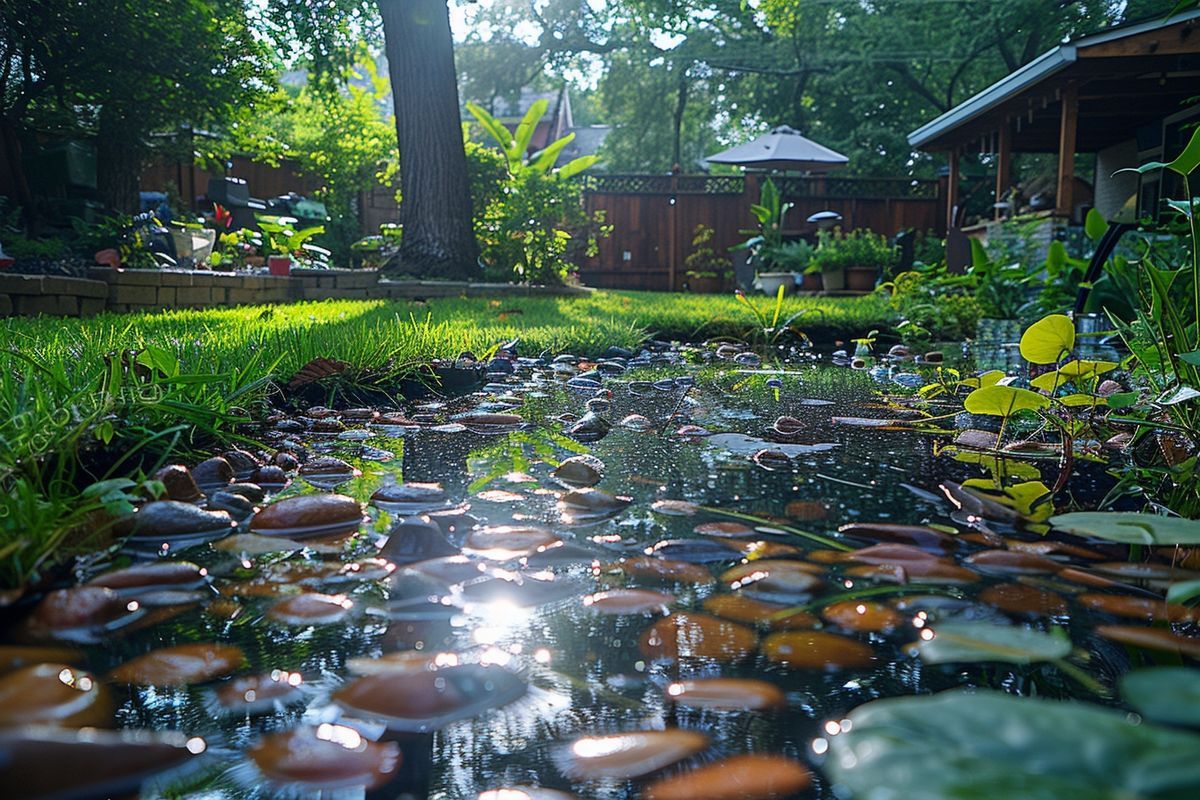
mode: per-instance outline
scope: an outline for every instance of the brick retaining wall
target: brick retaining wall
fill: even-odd
[[[290,277],[202,271],[157,270],[125,270],[97,267],[90,270],[88,279],[0,273],[0,316],[89,316],[106,311],[123,312],[181,308],[206,308],[330,299],[404,299],[458,296],[527,295],[577,295],[588,290],[576,288],[461,282],[415,281],[381,281],[375,271],[349,270],[298,271]]]

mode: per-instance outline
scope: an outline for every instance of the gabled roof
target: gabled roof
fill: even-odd
[[[1065,78],[1093,54],[1107,58],[1153,57],[1158,48],[1151,46],[1144,52],[1124,54],[1103,46],[1140,36],[1179,27],[1185,40],[1200,17],[1200,8],[1163,18],[1115,27],[1068,42],[1052,49],[909,134],[908,141],[913,147],[922,148],[936,144],[938,139],[995,111],[1038,86],[1060,76]],[[1200,33],[1191,37],[1192,52],[1200,53]],[[1162,56],[1177,56],[1178,52],[1163,52]]]

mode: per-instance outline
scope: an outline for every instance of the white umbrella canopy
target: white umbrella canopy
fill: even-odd
[[[807,138],[794,129],[787,126],[781,126],[744,144],[739,145],[706,158],[708,162],[743,166],[748,168],[822,172],[843,167],[849,162],[847,157]]]

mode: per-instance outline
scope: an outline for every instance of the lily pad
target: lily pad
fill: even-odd
[[[1159,722],[1196,727],[1200,727],[1200,670],[1181,667],[1151,667],[1135,670],[1125,675],[1120,682],[1121,693],[1125,700],[1146,717]]]
[[[1200,521],[1131,512],[1079,512],[1050,517],[1050,523],[1057,529],[1077,535],[1103,539],[1120,543],[1150,545],[1200,544]]]
[[[1059,314],[1047,316],[1030,326],[1022,336],[1019,347],[1022,357],[1033,364],[1052,364],[1058,362],[1073,349],[1075,341],[1074,323],[1069,317]]]
[[[968,413],[1005,417],[1009,417],[1021,410],[1035,410],[1045,408],[1051,403],[1047,397],[1032,391],[1010,386],[994,385],[972,391],[964,400],[964,408]]]
[[[928,664],[979,662],[1001,662],[1024,664],[1061,659],[1071,653],[1072,643],[1061,628],[1052,628],[1050,633],[1017,626],[1006,627],[987,623],[963,622],[944,622],[933,627],[933,638],[921,641],[918,646],[921,659]]]
[[[855,800],[965,800],[969,798],[1020,798],[1024,800],[1060,800],[1067,797],[1094,800],[1142,800],[1193,797],[1200,780],[1200,736],[1149,724],[1133,724],[1122,712],[1077,703],[1017,697],[990,691],[953,690],[930,696],[876,700],[852,711],[842,733],[832,737],[825,767],[833,783],[843,785]]]

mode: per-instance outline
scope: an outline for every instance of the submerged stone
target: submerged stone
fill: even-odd
[[[660,779],[646,787],[643,796],[648,800],[695,800],[700,797],[709,800],[775,800],[793,795],[807,788],[811,783],[811,773],[802,763],[781,756],[755,753],[731,757],[676,775]]]
[[[891,607],[876,602],[851,600],[828,605],[820,612],[826,621],[845,629],[857,632],[888,632],[905,624],[905,618]]]
[[[683,658],[706,658],[724,661],[739,661],[753,651],[757,643],[757,637],[753,630],[738,624],[704,614],[676,612],[652,625],[639,638],[639,651],[651,660],[675,660]]]
[[[389,532],[388,539],[379,552],[382,557],[396,564],[406,564],[438,558],[457,555],[459,550],[448,541],[441,528],[426,516],[413,516],[400,519]]]
[[[331,488],[362,475],[361,471],[341,459],[330,456],[321,456],[305,462],[299,469],[299,474],[311,484],[320,488]]]
[[[1165,621],[1173,623],[1194,623],[1200,620],[1200,611],[1178,603],[1170,603],[1165,600],[1142,597],[1088,593],[1077,596],[1077,601],[1088,608],[1117,616],[1148,621]]]
[[[577,487],[591,487],[600,481],[604,470],[604,464],[599,459],[589,455],[582,455],[569,458],[564,461],[550,474],[558,481],[564,484]]]
[[[236,646],[208,643],[192,643],[159,649],[134,658],[114,668],[109,674],[109,679],[117,683],[152,686],[179,686],[204,682],[227,675],[241,667],[245,660],[244,652]]]
[[[614,779],[625,780],[645,775],[702,752],[709,746],[709,738],[699,731],[673,729],[653,730],[580,737],[556,752],[556,762],[561,773],[574,780]]]
[[[663,558],[651,557],[635,557],[621,560],[615,566],[627,575],[661,581],[704,585],[715,582],[712,574],[706,569],[696,564]]]
[[[669,684],[665,690],[666,699],[683,706],[732,710],[761,710],[785,706],[786,701],[784,692],[773,684],[753,679],[721,678],[712,678],[679,681]]]
[[[432,732],[460,719],[473,717],[487,710],[507,704],[523,696],[528,687],[517,675],[501,667],[470,664],[420,672],[391,671],[360,678],[333,693],[333,701],[353,713],[384,722],[390,730],[405,732]]]
[[[134,565],[126,568],[104,573],[92,579],[87,585],[111,588],[121,594],[137,594],[143,592],[170,589],[176,590],[197,588],[208,584],[207,570],[187,561],[169,561],[165,560]]]
[[[340,535],[356,532],[364,520],[362,508],[353,498],[338,494],[310,494],[285,498],[259,511],[249,522],[251,531],[261,534],[291,538]]]
[[[654,557],[697,564],[734,561],[741,557],[741,552],[727,542],[704,539],[673,539],[656,542],[646,552]]]
[[[1105,638],[1136,647],[1171,653],[1193,659],[1200,659],[1200,638],[1179,635],[1163,628],[1116,625],[1103,625],[1096,628],[1096,633]]]
[[[213,699],[209,709],[223,714],[240,716],[273,713],[286,706],[305,700],[305,694],[300,687],[303,682],[300,673],[275,670],[269,673],[235,678],[215,688],[212,695]]]
[[[983,572],[1005,574],[1031,575],[1056,573],[1062,568],[1062,564],[1035,554],[1002,550],[985,550],[970,555],[965,559],[966,563]]]
[[[60,663],[41,663],[20,669],[0,677],[0,728],[41,723],[75,727],[88,726],[107,726],[111,720],[113,709],[107,690],[102,683],[89,673]]]
[[[669,594],[641,589],[613,589],[586,596],[581,600],[584,606],[600,613],[612,615],[666,613],[669,606],[675,602],[675,597]]]
[[[497,560],[508,560],[528,555],[553,545],[560,541],[559,537],[546,528],[524,525],[504,525],[502,526],[490,526],[471,531],[464,540],[464,550],[471,552],[477,556]]]
[[[179,767],[206,749],[204,740],[196,737],[189,739],[181,734],[126,730],[112,731],[93,728],[78,730],[54,726],[19,726],[0,733],[0,786],[4,786],[6,798],[61,798],[122,797],[136,793],[142,783],[153,775]]]
[[[323,791],[331,792],[375,789],[393,778],[401,763],[401,750],[395,742],[379,743],[368,741],[356,729],[326,723],[268,735],[249,749],[248,754],[251,760],[268,780],[292,790]]]
[[[349,613],[354,603],[343,595],[329,595],[317,593],[304,593],[282,599],[271,606],[267,612],[267,617],[286,624],[300,626],[330,624],[343,620]]]
[[[769,660],[783,664],[787,667],[801,669],[823,669],[858,668],[870,666],[876,659],[874,651],[870,646],[856,640],[820,631],[788,631],[769,635],[763,644],[763,652]]]
[[[839,527],[839,532],[848,537],[862,539],[910,545],[931,553],[945,553],[953,549],[955,545],[954,538],[943,532],[927,526],[878,523],[852,523]]]
[[[83,642],[91,642],[138,619],[144,613],[137,602],[125,599],[110,588],[99,586],[84,586],[53,591],[47,594],[26,621],[26,630],[36,638],[52,638]]]
[[[1060,616],[1069,613],[1066,599],[1056,593],[1021,584],[997,584],[986,588],[979,595],[980,601],[1012,614],[1027,614],[1043,616]]]
[[[371,496],[371,502],[381,508],[410,514],[437,509],[446,506],[448,498],[445,491],[440,483],[405,482],[396,484],[386,484],[375,491]]]
[[[775,629],[811,628],[819,625],[819,620],[813,615],[801,610],[785,613],[789,611],[787,606],[763,601],[739,594],[718,594],[705,599],[703,606],[704,610],[716,616],[747,624],[762,625]]]

